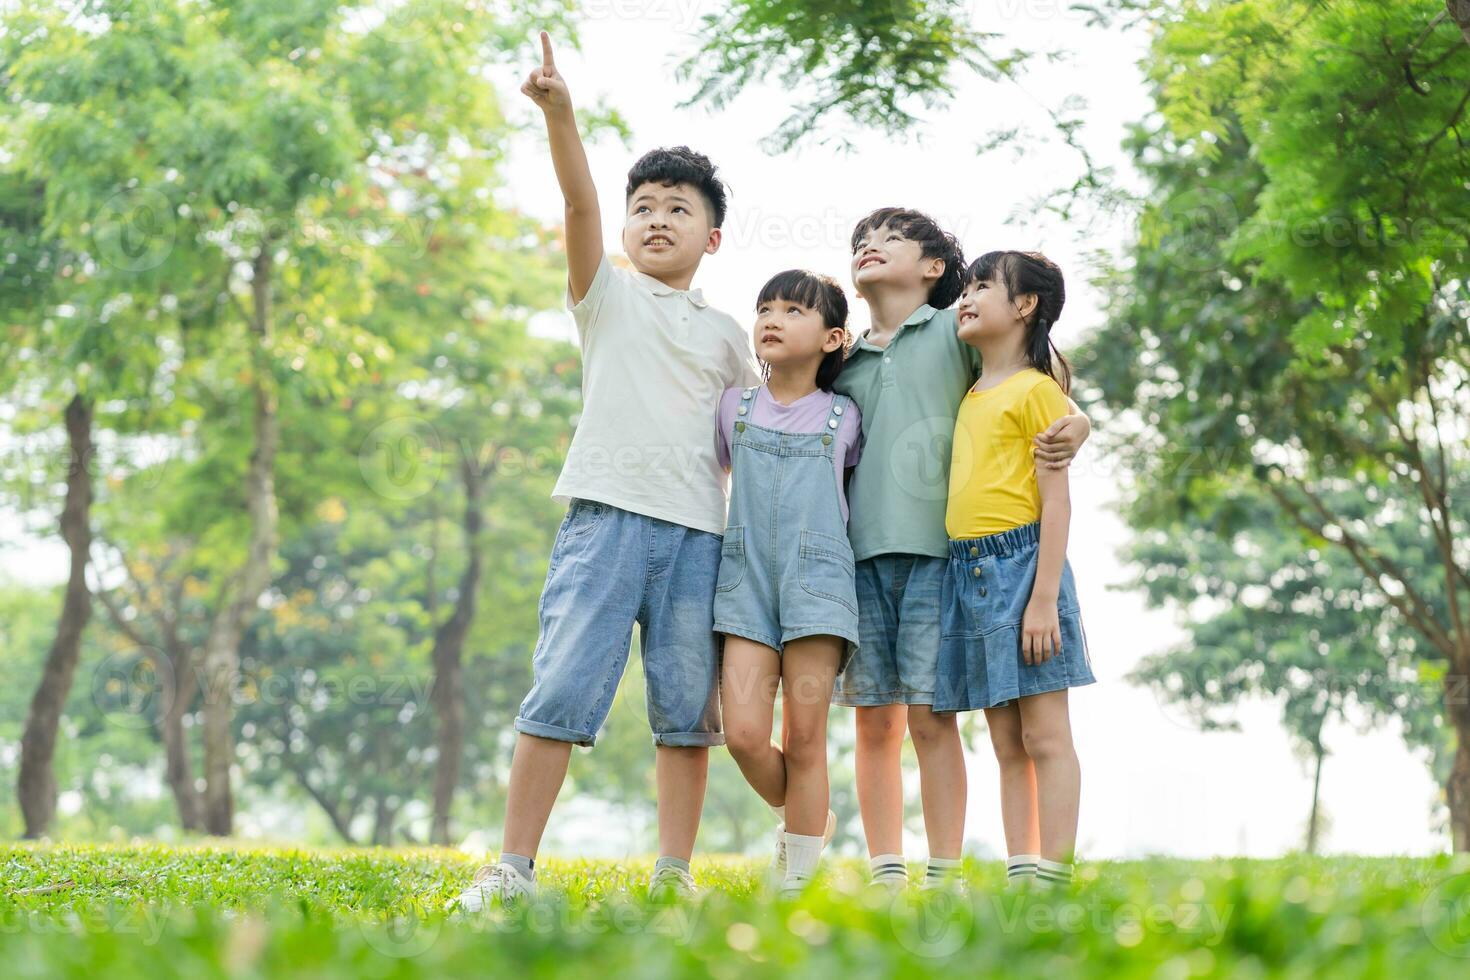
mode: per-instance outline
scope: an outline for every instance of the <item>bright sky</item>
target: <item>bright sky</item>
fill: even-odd
[[[1003,34],[1014,45],[1063,47],[1077,53],[1071,64],[1041,66],[1022,87],[968,84],[955,108],[931,118],[913,143],[851,133],[857,151],[847,155],[812,145],[778,158],[764,154],[757,143],[788,111],[778,88],[753,89],[725,111],[679,110],[671,66],[695,46],[688,34],[704,0],[642,0],[584,5],[583,52],[559,44],[557,59],[577,104],[587,106],[604,97],[632,122],[633,150],[610,142],[588,148],[605,215],[605,242],[618,249],[624,175],[639,152],[658,145],[687,143],[714,158],[734,192],[722,250],[704,263],[696,281],[713,303],[745,321],[759,285],[781,268],[808,267],[848,280],[847,240],[854,221],[875,207],[894,204],[926,209],[960,237],[970,255],[995,247],[1041,248],[1069,273],[1069,300],[1055,337],[1064,352],[1100,321],[1097,291],[1088,284],[1087,252],[1116,248],[1129,230],[1121,221],[1097,221],[1086,234],[1029,212],[1031,201],[1076,177],[1078,158],[1053,142],[1017,157],[1007,150],[979,160],[973,149],[992,130],[1024,123],[1041,135],[1048,129],[1039,107],[1085,91],[1090,104],[1084,140],[1099,162],[1127,169],[1118,147],[1124,125],[1147,112],[1147,94],[1136,67],[1144,37],[1090,29],[1055,0],[1000,0],[972,5],[987,16],[975,27]],[[1146,610],[1140,593],[1110,589],[1130,576],[1116,555],[1129,534],[1114,512],[1118,480],[1108,460],[1090,446],[1072,468],[1074,509],[1069,556],[1075,570],[1098,684],[1075,692],[1071,703],[1084,783],[1079,848],[1080,857],[1276,855],[1301,844],[1310,800],[1310,771],[1293,753],[1271,704],[1249,704],[1237,712],[1241,734],[1201,734],[1178,712],[1121,679],[1142,656],[1168,648],[1183,635],[1170,614]],[[1329,822],[1324,849],[1372,855],[1441,851],[1447,840],[1428,826],[1435,789],[1422,762],[1409,754],[1394,731],[1363,734],[1341,725],[1328,730],[1322,795]],[[507,194],[515,205],[550,222],[561,220],[561,202],[543,143],[529,138],[513,147]],[[11,515],[0,515],[0,577],[62,582],[66,556],[58,541],[25,538]],[[591,855],[645,850],[652,840],[609,841],[601,810],[566,800],[554,818],[548,850]],[[984,752],[971,757],[969,839],[994,853],[1003,852],[994,760]],[[530,122],[535,109],[514,91],[540,55],[535,37],[527,37],[521,76],[503,78],[506,104]],[[539,321],[549,331],[571,338],[570,317],[552,314]],[[866,326],[866,308],[854,301],[855,326]],[[923,840],[912,839],[905,850],[922,857]]]

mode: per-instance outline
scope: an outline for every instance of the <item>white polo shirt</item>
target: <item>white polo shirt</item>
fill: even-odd
[[[717,459],[714,426],[719,400],[726,388],[760,383],[748,335],[732,317],[709,306],[700,290],[679,291],[645,274],[612,266],[605,254],[585,296],[571,308],[583,353],[583,408],[552,498],[563,504],[580,497],[719,535],[726,521],[726,476]]]

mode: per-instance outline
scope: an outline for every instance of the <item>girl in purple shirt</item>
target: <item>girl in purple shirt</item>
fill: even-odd
[[[797,892],[810,880],[836,825],[830,808],[826,755],[826,724],[834,683],[858,643],[858,627],[853,558],[846,532],[845,471],[859,460],[862,426],[856,404],[831,390],[848,350],[847,303],[841,287],[829,277],[794,269],[773,277],[759,292],[753,337],[765,380],[761,386],[728,389],[721,398],[717,420],[717,453],[731,475],[730,502],[714,605],[715,631],[724,635],[721,700],[727,744],[743,774],[780,820],[773,866],[785,895]],[[776,689],[782,693],[783,735],[780,746],[771,743]]]

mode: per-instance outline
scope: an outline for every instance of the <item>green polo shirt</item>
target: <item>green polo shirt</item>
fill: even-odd
[[[939,311],[924,304],[904,321],[885,349],[858,339],[834,388],[854,399],[861,412],[864,447],[848,488],[850,514],[849,534],[856,561],[884,554],[913,554],[945,558],[948,552],[945,518],[953,433],[959,405],[979,374],[979,352],[957,338],[955,310]]]

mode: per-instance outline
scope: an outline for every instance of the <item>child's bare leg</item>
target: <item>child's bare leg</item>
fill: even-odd
[[[1068,708],[1067,691],[1063,689],[1019,699],[1022,735],[1025,748],[1035,767],[1037,808],[1039,820],[1040,854],[1044,860],[1066,863],[1073,861],[1080,799],[1080,766],[1073,746]]]
[[[502,851],[533,858],[537,854],[546,824],[566,775],[572,743],[518,732],[509,779]]]
[[[788,833],[821,837],[825,832],[830,800],[827,761],[827,726],[832,693],[845,640],[830,636],[814,636],[791,641],[785,646],[781,661],[786,777],[785,825]]]
[[[964,756],[955,713],[935,714],[928,705],[910,705],[907,714],[908,729],[914,744],[920,771],[921,793],[930,857],[949,859],[959,858],[962,852],[967,795],[967,777]]]
[[[1000,804],[1005,838],[1008,855],[1038,854],[1040,845],[1037,811],[1035,769],[1023,743],[1020,708],[1013,702],[1006,705],[984,710],[1000,773]]]
[[[703,746],[675,746],[659,745],[656,749],[656,769],[659,851],[660,857],[675,857],[688,861],[691,857],[702,813],[708,773],[708,748]]]
[[[787,765],[781,749],[771,742],[775,695],[781,679],[781,658],[774,649],[744,638],[726,635],[721,676],[721,705],[727,748],[751,787],[771,806],[781,806],[787,801]]]
[[[906,705],[858,706],[856,710],[855,782],[869,855],[902,854],[903,794],[900,757],[907,716]]]

